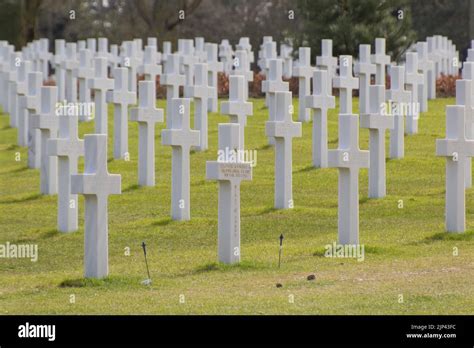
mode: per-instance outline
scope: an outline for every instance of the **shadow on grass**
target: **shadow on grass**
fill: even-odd
[[[12,204],[30,201],[35,200],[41,198],[42,195],[38,193],[39,194],[34,194],[23,197],[24,198],[6,200],[0,201],[0,204]]]
[[[50,238],[58,237],[62,235],[67,235],[70,233],[65,233],[61,232],[56,229],[52,229],[44,232],[38,233],[37,233],[32,237],[23,237],[12,242],[13,244],[17,244],[28,243],[33,241],[49,239]]]
[[[418,243],[430,243],[440,241],[470,241],[474,240],[474,231],[467,231],[469,232],[461,233],[455,233],[443,232],[437,233],[425,238],[421,241]]]
[[[158,220],[151,223],[152,226],[164,226],[168,225],[174,221],[171,218],[167,217],[168,218],[163,218]]]
[[[302,168],[295,171],[294,170],[295,175],[296,173],[300,173],[307,172],[319,169],[321,168],[317,168],[312,165],[307,165],[309,166],[306,166]]]
[[[93,288],[126,287],[135,286],[139,287],[141,286],[139,278],[132,278],[134,279],[113,276],[109,276],[101,279],[83,278],[71,279],[67,279],[61,282],[57,287],[64,288],[78,288],[95,287]]]
[[[328,140],[328,144],[338,144],[338,138],[335,138],[331,140]]]
[[[264,264],[258,263],[251,261],[241,261],[240,263],[230,264],[226,264],[214,262],[199,266],[193,270],[192,270],[184,275],[194,275],[212,272],[223,272],[234,271],[261,270],[267,268]]]
[[[261,146],[256,149],[256,150],[261,151],[266,150],[272,148],[272,145],[268,144]]]
[[[126,188],[122,191],[123,193],[127,192],[134,191],[140,188],[141,187],[137,184],[132,184],[134,185],[131,185]]]
[[[4,149],[7,151],[16,150],[20,148],[18,145],[14,144],[10,144],[9,146]]]
[[[25,167],[22,167],[8,171],[4,171],[0,172],[0,174],[7,174],[18,173],[26,171],[29,169],[27,166],[23,166]]]

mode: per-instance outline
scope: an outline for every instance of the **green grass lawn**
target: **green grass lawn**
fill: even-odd
[[[402,160],[387,160],[387,197],[383,199],[367,199],[368,171],[360,172],[360,242],[365,245],[365,261],[323,257],[324,246],[337,240],[337,169],[314,169],[311,165],[311,124],[303,124],[303,137],[293,141],[293,172],[294,210],[280,211],[273,210],[274,174],[274,150],[268,146],[264,131],[269,112],[263,108],[263,100],[254,100],[254,116],[250,117],[246,129],[246,148],[259,150],[252,182],[243,182],[241,189],[241,264],[233,266],[217,264],[217,182],[205,180],[206,161],[217,159],[217,123],[227,122],[228,116],[209,114],[209,151],[191,154],[191,222],[170,221],[171,148],[160,145],[162,124],[157,127],[156,148],[156,188],[137,187],[138,126],[130,122],[130,161],[112,160],[112,137],[109,137],[109,172],[122,174],[122,195],[109,198],[109,278],[100,281],[83,279],[83,226],[84,200],[80,197],[80,228],[77,233],[63,234],[56,231],[56,196],[39,196],[39,170],[26,169],[27,150],[16,146],[16,129],[9,128],[7,115],[0,115],[0,243],[38,244],[39,260],[35,263],[27,259],[0,259],[0,313],[7,314],[473,314],[474,310],[474,196],[472,188],[466,192],[466,216],[468,233],[455,235],[444,232],[445,159],[435,157],[435,139],[445,136],[445,106],[454,103],[454,99],[438,99],[429,103],[429,112],[421,116],[418,135],[405,137],[406,157]],[[148,257],[153,284],[149,286],[140,285],[146,274],[141,244],[144,239],[149,244]],[[333,109],[329,115],[329,147],[337,148],[337,113]],[[278,238],[281,232],[285,235],[282,267],[278,269]],[[360,129],[360,148],[368,149],[368,130]],[[81,124],[80,136],[93,132],[93,123]],[[109,107],[109,130],[113,132],[112,111]],[[15,162],[15,152],[21,152],[21,161]],[[314,273],[317,279],[310,281],[305,278]],[[453,256],[454,247],[459,249],[459,256]],[[399,200],[403,200],[403,209],[398,208]],[[126,247],[130,248],[130,256],[125,255]],[[355,98],[354,111],[359,109]]]

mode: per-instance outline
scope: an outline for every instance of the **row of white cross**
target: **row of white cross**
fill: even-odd
[[[247,102],[248,84],[253,76],[250,67],[253,55],[247,40],[241,40],[235,53],[229,47],[219,50],[228,54],[222,63],[217,60],[217,45],[197,40],[195,49],[192,40],[178,40],[178,53],[172,53],[170,45],[164,45],[163,53],[157,52],[155,40],[150,38],[144,52],[135,51],[137,41],[124,42],[121,48],[122,55],[117,67],[105,39],[99,39],[99,51],[95,51],[94,40],[87,40],[76,57],[76,44],[57,40],[54,61],[57,87],[40,87],[44,76],[40,71],[29,72],[31,63],[15,52],[12,57],[21,59],[19,65],[1,64],[0,81],[14,82],[7,97],[3,96],[0,102],[10,116],[12,126],[19,129],[18,141],[21,146],[28,145],[28,166],[41,169],[41,193],[58,195],[58,230],[66,232],[77,230],[77,194],[84,194],[86,198],[85,246],[86,250],[85,273],[87,277],[102,277],[108,273],[107,250],[107,195],[121,193],[120,175],[109,174],[107,170],[107,103],[114,103],[114,158],[122,158],[128,154],[128,106],[136,104],[136,73],[145,77],[138,85],[139,103],[130,111],[130,119],[139,124],[139,186],[155,186],[154,142],[156,122],[164,122],[164,111],[155,107],[155,81],[157,75],[167,90],[167,129],[162,131],[162,144],[172,146],[172,219],[190,220],[189,184],[190,180],[189,155],[191,148],[201,151],[207,150],[207,113],[217,101],[217,73],[228,57],[231,61],[229,101],[221,103],[221,112],[230,116],[230,124],[219,124],[219,150],[244,150],[244,130],[247,116],[252,115],[252,103]],[[299,62],[292,71],[300,80],[300,121],[309,122],[309,110],[314,109],[313,138],[313,164],[317,167],[339,167],[339,238],[341,243],[358,244],[358,169],[369,166],[369,154],[358,147],[358,118],[352,114],[352,90],[360,89],[361,126],[370,129],[370,144],[369,197],[385,197],[385,156],[384,135],[386,128],[391,130],[391,158],[403,158],[403,113],[393,118],[381,113],[380,106],[386,98],[398,103],[418,102],[417,91],[424,81],[417,60],[419,53],[407,53],[406,74],[403,66],[390,66],[389,71],[392,78],[392,89],[385,94],[385,71],[390,62],[383,39],[377,39],[375,53],[370,55],[370,45],[361,45],[359,61],[355,65],[359,78],[352,77],[352,56],[333,57],[331,40],[323,40],[322,56],[317,58],[318,69],[311,67],[309,48],[299,48]],[[292,187],[292,137],[301,137],[301,123],[292,121],[292,96],[288,89],[288,83],[282,80],[284,61],[264,54],[273,51],[275,43],[268,39],[262,46],[259,56],[267,77],[262,86],[267,95],[270,118],[266,125],[266,134],[275,146],[275,209],[293,208]],[[251,165],[238,159],[234,161],[207,162],[207,178],[219,180],[219,261],[232,263],[240,260],[240,181],[252,179]],[[77,137],[78,116],[56,116],[56,102],[63,94],[68,102],[89,100],[93,91],[95,110],[95,135],[85,135],[85,142]],[[332,87],[340,90],[339,145],[337,150],[327,150],[327,110],[335,106]],[[48,53],[37,54],[36,70],[47,71]],[[407,134],[416,133],[417,113],[407,115]],[[85,174],[77,174],[77,159],[85,154]],[[195,119],[194,130],[190,125],[190,97],[195,101]],[[0,44],[0,53],[11,50],[10,46]],[[184,86],[184,98],[179,98],[179,86]],[[375,73],[376,85],[371,86],[371,77]],[[313,94],[309,94],[311,77],[313,80]],[[110,67],[114,80],[107,77]],[[48,46],[43,39],[38,47]],[[164,73],[159,63],[164,63]]]

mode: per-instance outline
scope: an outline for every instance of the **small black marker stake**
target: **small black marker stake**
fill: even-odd
[[[279,261],[278,266],[280,269],[281,264],[281,260],[282,246],[283,241],[284,237],[282,233],[279,238],[280,242],[279,251]]]
[[[143,284],[147,285],[151,284],[151,279],[149,271],[148,263],[147,262],[147,258],[146,245],[144,241],[142,242],[142,246],[144,254],[145,262],[147,271],[148,279],[147,278],[144,282],[143,280]]]

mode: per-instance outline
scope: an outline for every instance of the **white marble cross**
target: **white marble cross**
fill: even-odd
[[[297,66],[294,69],[293,76],[298,77],[299,83],[299,104],[298,121],[303,122],[309,122],[310,120],[311,111],[306,107],[305,102],[306,97],[311,94],[311,87],[310,89],[311,78],[315,69],[311,65],[311,49],[308,47],[299,47],[299,57]]]
[[[328,155],[328,161],[329,167],[339,168],[338,191],[338,225],[339,243],[345,245],[350,245],[359,244],[359,169],[369,167],[369,151],[360,150],[359,145],[359,120],[357,115],[349,114],[339,114],[339,142],[338,149],[329,150]]]
[[[49,62],[51,59],[52,55],[49,51],[49,40],[46,38],[42,38],[39,40],[40,44],[40,49],[38,53],[37,52],[40,68],[41,66],[40,71],[41,71],[45,80],[49,79]]]
[[[463,77],[463,80],[456,80],[456,105],[464,106],[465,110],[465,136],[467,140],[474,140],[473,124],[474,120],[474,81]],[[466,164],[465,183],[465,188],[470,188],[472,185],[472,161],[470,157],[465,160]],[[468,64],[474,64],[473,62]],[[466,66],[463,68],[466,69]]]
[[[28,80],[28,74],[31,70],[32,66],[30,61],[23,60],[19,69],[18,76],[17,87],[16,85],[17,101],[16,115],[17,121],[17,142],[19,146],[27,146],[27,129],[25,129],[25,123],[27,123],[26,113],[27,113],[21,102],[22,97],[27,94]]]
[[[19,67],[21,66],[22,58],[20,52],[15,52],[10,55],[10,71],[6,75],[8,87],[5,93],[7,93],[8,102],[9,110],[5,110],[10,114],[10,126],[15,129],[18,125],[18,118],[17,113],[18,101],[16,89],[17,82],[19,78]]]
[[[156,109],[155,81],[139,81],[139,106],[131,109],[130,120],[138,123],[139,129],[139,148],[138,171],[138,182],[140,186],[155,186],[155,130],[156,122],[164,122],[163,109]]]
[[[376,66],[375,83],[378,85],[385,85],[386,71],[386,66],[390,64],[390,56],[386,54],[386,45],[385,38],[375,38],[375,53],[371,57],[372,61]]]
[[[53,59],[54,61],[55,73],[55,77],[56,85],[58,89],[58,100],[63,101],[65,98],[65,89],[66,77],[65,72],[62,68],[62,64],[66,57],[66,51],[65,53],[66,44],[65,40],[61,39],[55,39],[55,54]]]
[[[244,97],[246,101],[248,98],[248,82],[253,82],[253,72],[249,68],[248,55],[247,51],[243,50],[238,50],[235,52],[234,65],[234,70],[231,71],[230,74],[232,76],[236,75],[243,76],[245,80],[244,86]]]
[[[206,53],[204,47],[205,43],[205,39],[202,37],[196,37],[194,40],[195,45],[195,49],[194,54],[198,59],[198,63],[199,62],[203,63],[206,62]]]
[[[56,114],[57,92],[57,87],[53,86],[43,86],[41,89],[41,106],[38,114],[34,114],[30,117],[32,130],[38,129],[41,135],[40,148],[41,155],[40,178],[40,193],[46,195],[52,195],[57,194],[58,177],[57,158],[52,156],[49,156],[47,150],[47,143],[48,139],[53,139],[57,137],[59,122],[58,116]]]
[[[276,114],[276,108],[275,93],[278,92],[289,91],[289,83],[282,80],[282,61],[279,59],[270,59],[267,63],[269,67],[269,71],[268,78],[262,82],[262,91],[266,93],[268,98],[269,116],[269,121],[274,121]],[[274,145],[274,141],[272,137],[269,137],[269,143]]]
[[[427,38],[428,50],[428,58],[434,63],[435,81],[440,75],[441,56],[436,46],[436,42],[435,37],[429,37]],[[429,96],[430,99],[435,99],[436,97],[436,89],[433,90],[435,91],[430,91],[435,93],[430,95]]]
[[[163,49],[162,58],[161,60],[163,64],[166,63],[168,55],[171,54],[172,54],[172,49],[171,42],[167,41],[164,41],[162,47],[163,45]]]
[[[368,113],[360,116],[361,128],[369,128],[369,153],[370,157],[369,172],[369,198],[381,198],[386,196],[386,176],[385,141],[385,130],[394,128],[394,121],[393,117],[385,112],[385,85],[374,85],[369,88],[370,105]]]
[[[456,105],[450,105],[446,107],[446,139],[437,139],[436,144],[436,155],[446,157],[446,193],[445,208],[446,230],[449,232],[465,232],[465,172],[466,158],[474,156],[474,140],[466,139],[465,134],[466,114],[464,106]]]
[[[239,130],[239,150],[245,150],[245,127],[247,122],[247,118],[249,115],[253,115],[253,103],[247,102],[244,96],[244,87],[246,83],[244,76],[234,75],[236,76],[230,76],[229,81],[229,101],[223,101],[221,104],[221,113],[225,115],[230,115],[230,123],[237,123],[240,125]]]
[[[84,49],[79,51],[79,65],[77,69],[77,75],[79,91],[79,102],[84,103],[91,103],[91,92],[89,86],[88,80],[94,77],[94,69],[92,65],[92,55],[91,51],[87,49]],[[79,121],[87,121],[91,120],[91,115],[82,114],[84,115],[79,115]]]
[[[294,76],[293,75],[293,62],[292,53],[293,49],[292,46],[290,46],[286,44],[281,44],[280,47],[280,56],[279,58],[283,60],[283,76],[285,79],[289,79]]]
[[[95,57],[97,52],[97,42],[95,38],[87,38],[86,43],[87,41],[87,49],[90,50],[93,55],[93,57]]]
[[[428,111],[428,89],[435,87],[435,80],[430,76],[435,74],[431,74],[433,67],[433,63],[428,59],[427,46],[427,42],[418,42],[416,47],[417,51],[418,69],[422,76],[422,83],[418,83],[418,100],[420,107],[420,111],[424,112]]]
[[[254,53],[252,50],[252,44],[251,46],[249,37],[240,37],[239,42],[236,46],[237,50],[245,50],[247,53],[248,62],[248,66],[247,69],[250,70],[251,66],[250,66],[254,61],[255,60]]]
[[[129,82],[128,89],[136,94],[137,90],[137,69],[141,62],[138,57],[137,46],[136,42],[132,41],[126,41],[125,44],[125,50],[124,55],[122,58],[121,66],[129,69]]]
[[[208,111],[207,111],[209,95],[212,93],[211,89],[208,85],[208,66],[204,63],[199,63],[194,65],[195,82],[194,86],[185,86],[185,94],[193,98],[195,103],[194,109],[195,113],[194,118],[194,129],[200,131],[200,143],[196,150],[199,151],[206,151],[208,148]]]
[[[292,191],[292,138],[302,136],[302,127],[301,122],[293,122],[292,117],[293,109],[291,92],[275,92],[276,115],[274,119],[266,122],[266,135],[275,139],[275,196],[274,205],[276,209],[288,209],[294,207]]]
[[[184,96],[189,99],[191,96],[187,94],[190,89],[185,87],[190,87],[194,85],[194,66],[198,60],[194,55],[194,44],[193,40],[187,39],[183,41],[183,50],[180,56],[180,62],[184,68],[185,83]]]
[[[352,56],[340,56],[339,61],[339,76],[333,78],[333,87],[339,89],[340,101],[340,114],[352,114],[352,91],[358,89],[358,78],[354,78],[352,74]]]
[[[132,92],[128,90],[128,77],[129,69],[122,67],[113,69],[114,85],[114,89],[107,91],[106,98],[108,103],[114,103],[114,158],[117,159],[125,158],[129,155],[128,150],[128,106],[131,105],[136,104],[137,98],[136,93]]]
[[[240,262],[240,185],[242,180],[252,180],[252,170],[251,163],[242,161],[237,150],[241,148],[239,141],[239,124],[230,124],[219,124],[218,133],[219,152],[217,161],[207,161],[206,166],[206,178],[209,180],[216,180],[219,182],[218,215],[218,254],[219,262],[230,264]]]
[[[331,93],[331,89],[329,89],[327,81],[329,77],[329,72],[326,70],[315,70],[313,77],[313,94],[306,97],[305,102],[307,108],[314,110],[313,117],[312,142],[312,156],[313,166],[319,168],[326,168],[328,165],[328,151],[327,128],[327,110],[335,108],[335,98]]]
[[[61,62],[61,67],[65,72],[66,75],[65,80],[66,81],[65,88],[65,97],[67,101],[73,103],[77,102],[77,70],[79,66],[79,61],[77,60],[76,47],[76,43],[66,43],[66,58]]]
[[[39,169],[41,166],[41,132],[37,129],[33,129],[31,123],[31,117],[32,115],[40,112],[41,104],[41,96],[42,74],[39,72],[30,72],[28,75],[28,89],[26,95],[22,97],[21,105],[21,109],[26,109],[25,118],[25,131],[27,132],[26,137],[26,143],[28,147],[28,167]]]
[[[85,198],[85,247],[84,274],[86,278],[102,278],[108,276],[108,196],[112,194],[121,194],[121,175],[117,174],[109,174],[107,167],[107,134],[90,134],[84,136],[85,150],[85,160],[84,173],[71,175],[71,194],[83,194]]]
[[[109,64],[112,70],[118,67],[121,61],[121,59],[119,55],[119,48],[117,44],[111,44],[110,47]]]
[[[390,158],[395,159],[400,159],[404,157],[404,111],[406,108],[407,103],[409,103],[411,99],[411,93],[405,90],[405,74],[403,66],[396,66],[392,65],[389,70],[391,81],[391,86],[390,90],[386,91],[386,99],[391,106],[391,113],[394,120],[394,127],[390,131]]]
[[[94,78],[89,80],[89,86],[94,92],[95,114],[95,133],[100,134],[108,134],[108,116],[106,98],[106,91],[114,89],[114,83],[113,79],[109,79],[108,76],[107,59],[103,58],[95,58],[94,61],[95,71]]]
[[[190,220],[190,149],[200,145],[200,136],[199,131],[190,129],[190,104],[191,100],[186,98],[177,98],[173,99],[171,128],[162,130],[162,144],[172,146],[172,186],[171,209],[171,215],[173,220]]]
[[[185,81],[185,76],[179,74],[179,59],[180,59],[178,54],[168,54],[164,69],[164,74],[160,78],[160,84],[166,87],[167,94],[166,115],[166,122],[167,128],[171,128],[171,122],[173,113],[172,108],[172,100],[179,97],[179,88],[184,85]]]
[[[232,57],[233,55],[232,48],[229,43],[230,42],[226,39],[222,39],[220,46],[219,44],[219,50],[218,55],[220,59],[220,60],[223,64],[223,72],[227,75],[229,74],[232,68]]]
[[[218,48],[217,44],[211,43],[205,43],[205,49],[207,54],[208,76],[209,86],[213,88],[211,97],[208,101],[208,111],[213,112],[218,112],[218,72],[223,72],[223,63],[218,61]]]
[[[418,125],[420,106],[418,99],[418,86],[423,83],[423,75],[418,73],[418,61],[417,54],[413,52],[407,52],[406,55],[405,82],[407,89],[411,94],[410,105],[408,108],[408,113],[406,116],[406,125],[405,134],[418,134]]]
[[[71,193],[71,175],[77,174],[77,170],[79,157],[84,156],[84,141],[78,138],[78,116],[58,116],[59,122],[58,138],[47,139],[47,156],[57,156],[58,168],[58,209],[57,218],[58,230],[61,232],[73,232],[78,230],[78,199],[77,195]]]
[[[144,75],[144,79],[147,81],[156,81],[156,76],[161,75],[162,73],[162,66],[157,64],[158,55],[156,49],[156,47],[152,46],[146,46],[144,54],[143,64],[138,66],[138,73]],[[156,91],[156,86],[155,89]]]
[[[263,66],[262,71],[264,72],[265,78],[267,81],[269,79],[270,71],[270,61],[274,59],[277,59],[276,47],[276,43],[272,41],[271,41],[264,43],[263,48],[263,63],[262,61]],[[265,105],[270,108],[270,99],[268,91],[264,91],[263,88],[263,84],[262,87],[262,91],[265,92]]]
[[[101,38],[98,38],[98,49],[96,54],[95,57],[100,58],[106,58],[109,62],[110,58],[110,54],[108,51],[108,39],[103,37],[99,37]]]
[[[323,39],[321,42],[321,56],[316,56],[316,65],[321,68],[328,71],[328,81],[327,79],[328,86],[328,90],[332,96],[333,78],[334,78],[336,69],[337,69],[338,61],[337,57],[333,57],[333,43],[331,39]]]
[[[369,87],[371,84],[371,77],[376,71],[376,65],[371,63],[371,54],[370,56],[371,49],[371,45],[359,45],[359,60],[354,66],[354,70],[357,75],[359,79],[359,114],[368,114],[370,106],[369,93]]]

